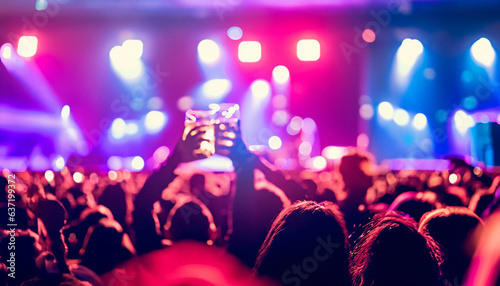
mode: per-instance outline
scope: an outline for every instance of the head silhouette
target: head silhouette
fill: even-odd
[[[387,214],[377,216],[373,219],[357,242],[353,255],[351,271],[355,285],[387,286],[442,285],[439,264],[441,260],[441,253],[436,243],[429,235],[418,233],[417,224],[411,219],[406,219],[395,213],[391,212]]]
[[[172,217],[170,226],[168,232],[172,241],[188,240],[192,240],[206,243],[210,238],[210,222],[203,212],[201,206],[193,202],[188,202],[178,208]]]
[[[342,215],[333,203],[320,204],[310,201],[303,201],[294,204],[284,209],[275,220],[260,250],[254,270],[257,274],[270,277],[286,285],[324,285],[328,283],[336,285],[350,285],[348,265],[349,257],[349,249],[347,239],[347,233]]]
[[[484,229],[484,225],[481,219],[475,213],[464,207],[446,207],[448,208],[438,209],[425,214],[422,218],[419,227],[419,231],[427,231],[436,241],[441,247],[446,258],[441,266],[444,278],[450,283],[454,285],[458,284],[462,285],[463,276],[468,268],[473,254],[477,246],[470,237],[477,228]]]

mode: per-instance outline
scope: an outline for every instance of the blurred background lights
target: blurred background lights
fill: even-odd
[[[139,129],[138,124],[134,122],[130,122],[126,124],[125,134],[126,133],[128,135],[133,135],[138,133]]]
[[[52,171],[48,170],[47,170],[44,175],[45,178],[47,182],[52,182],[54,179],[54,173]]]
[[[460,134],[465,134],[469,128],[468,115],[465,111],[461,110],[459,110],[455,112],[454,117],[454,121],[455,127]]]
[[[288,68],[282,65],[278,65],[273,69],[272,74],[274,81],[278,83],[283,84],[289,81],[290,75]]]
[[[378,106],[378,112],[381,117],[386,120],[391,120],[393,117],[394,109],[392,105],[388,102],[384,101],[385,102],[381,102]]]
[[[376,35],[374,31],[370,29],[365,29],[362,33],[362,37],[365,42],[370,43],[374,42],[376,38]]]
[[[486,67],[491,67],[495,61],[496,55],[495,51],[492,46],[490,41],[487,39],[483,37],[478,40],[471,46],[470,51],[471,54],[474,61],[479,65]]]
[[[136,156],[132,159],[131,164],[131,166],[132,170],[137,171],[141,171],[144,167],[144,161],[140,156]]]
[[[312,169],[315,171],[320,171],[324,170],[327,166],[327,161],[324,157],[320,156],[315,156],[317,157],[312,158]]]
[[[137,60],[141,58],[143,54],[143,42],[140,40],[135,39],[133,40],[129,39],[129,40],[124,41],[122,45],[122,48],[126,55],[132,59],[136,59]]]
[[[206,82],[202,85],[202,92],[205,97],[216,100],[220,99],[226,95],[228,94],[231,89],[231,82],[227,79],[213,79]]]
[[[304,40],[300,40],[297,44],[297,57],[302,61],[317,61],[320,57],[320,44],[317,40],[311,39],[302,39]]]
[[[151,133],[157,133],[162,130],[165,126],[167,122],[167,117],[165,113],[164,112],[156,111],[150,111],[146,116],[144,121],[144,125],[147,131]]]
[[[426,128],[427,124],[427,118],[423,113],[419,113],[415,115],[412,122],[412,126],[416,129],[418,130],[422,130]]]
[[[290,115],[288,111],[286,110],[276,110],[272,115],[271,119],[272,119],[273,124],[274,124],[277,126],[285,126],[290,120]]]
[[[450,174],[449,176],[449,180],[450,184],[454,184],[458,181],[458,177],[457,174]]]
[[[219,60],[220,54],[220,50],[218,45],[212,40],[206,39],[201,41],[198,45],[198,56],[201,62],[205,63],[206,64],[211,64],[215,63]]]
[[[109,179],[113,181],[117,179],[118,176],[116,171],[115,171],[112,170],[108,172],[108,175]]]
[[[406,38],[407,39],[404,39],[401,45],[398,50],[397,55],[398,62],[405,64],[412,65],[413,65],[416,60],[423,52],[423,46],[421,42],[419,40]]]
[[[309,155],[312,151],[312,146],[310,142],[306,141],[303,141],[299,146],[299,153],[303,155]]]
[[[303,120],[302,118],[298,116],[295,116],[291,119],[290,124],[291,129],[299,131],[302,127]]]
[[[110,170],[120,170],[122,167],[122,160],[120,157],[116,156],[110,156],[107,161],[107,165]]]
[[[0,56],[4,59],[8,59],[12,58],[13,50],[12,44],[8,43],[6,43],[2,45],[0,49]]]
[[[22,36],[19,40],[17,50],[17,52],[20,56],[25,57],[32,57],[36,54],[37,50],[38,41],[37,37],[33,36]]]
[[[339,159],[344,155],[346,150],[345,149],[344,147],[328,146],[324,148],[322,152],[322,156],[326,158],[331,160],[335,160]]]
[[[41,11],[45,10],[48,6],[48,0],[37,0],[35,4],[35,7],[37,11]]]
[[[165,146],[162,146],[155,150],[154,154],[153,152],[153,156],[154,160],[158,163],[161,163],[165,161],[168,157],[170,153],[170,152],[169,148]]]
[[[117,118],[112,122],[111,127],[111,133],[112,137],[116,139],[120,139],[124,137],[126,133],[126,125],[125,121],[121,118]]]
[[[185,111],[192,108],[194,105],[194,99],[190,96],[186,95],[178,99],[177,104],[177,108],[181,111]]]
[[[367,103],[363,104],[362,104],[360,108],[359,113],[362,119],[369,120],[373,117],[374,113],[373,107],[371,104]]]
[[[277,136],[273,136],[269,138],[268,143],[269,147],[273,150],[277,150],[277,149],[281,148],[282,144],[282,140]]]
[[[238,57],[241,62],[258,62],[261,58],[262,53],[261,49],[261,45],[259,42],[255,41],[244,41],[239,44],[238,51]]]
[[[69,105],[65,105],[65,107],[64,105],[61,111],[61,117],[63,120],[67,120],[69,118],[70,114],[70,109]]]
[[[57,156],[53,162],[52,166],[55,171],[59,171],[63,169],[64,169],[66,163],[65,162],[64,158],[61,156]]]
[[[242,38],[243,33],[242,29],[236,26],[232,26],[234,27],[230,27],[227,32],[228,37],[233,40],[238,40]]]
[[[270,83],[265,80],[260,79],[255,81],[251,84],[251,91],[253,96],[257,98],[263,98],[267,97],[270,93]]]
[[[302,122],[302,130],[303,132],[308,134],[312,134],[316,131],[317,127],[315,122],[313,119],[309,118],[304,118]]]
[[[164,103],[162,98],[158,97],[154,96],[156,97],[151,97],[147,102],[147,106],[149,109],[156,110],[163,108],[163,105]]]
[[[84,178],[83,174],[79,172],[75,172],[73,175],[73,179],[75,183],[82,183],[84,179]]]
[[[424,68],[423,74],[425,78],[429,80],[433,80],[435,78],[436,74],[435,75],[435,70],[431,68],[426,68],[425,70]]]
[[[143,52],[143,45],[142,41],[138,40],[125,40],[121,46],[114,46],[110,51],[109,55],[112,67],[120,76],[127,80],[131,80],[139,78],[143,74],[144,70],[143,65],[141,59]]]
[[[287,107],[288,103],[288,99],[284,95],[280,94],[273,96],[272,102],[273,106],[277,109],[282,109]]]
[[[402,109],[399,108],[394,111],[394,121],[397,125],[401,126],[405,126],[409,123],[410,119],[408,112],[406,110]]]

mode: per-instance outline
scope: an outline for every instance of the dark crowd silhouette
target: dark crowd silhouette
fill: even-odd
[[[0,285],[334,285],[400,286],[409,285],[499,285],[500,249],[499,176],[456,158],[449,158],[450,166],[446,171],[388,170],[376,165],[371,155],[354,148],[332,167],[322,172],[278,170],[262,156],[251,153],[239,136],[222,152],[233,162],[234,172],[210,172],[194,169],[188,163],[201,158],[191,152],[199,147],[200,141],[197,134],[179,141],[167,160],[153,173],[118,171],[118,178],[111,179],[106,175],[75,167],[57,172],[52,180],[46,180],[43,173],[27,171],[16,173],[15,201],[9,200],[7,173],[0,177],[0,226],[3,230],[0,245]],[[15,206],[16,227],[13,235],[8,220],[12,202]],[[82,172],[86,178],[78,184],[72,180],[72,172]],[[13,264],[9,245],[15,236],[15,260]]]

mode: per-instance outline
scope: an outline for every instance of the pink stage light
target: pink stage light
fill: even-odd
[[[370,43],[374,42],[376,38],[376,35],[374,31],[370,29],[365,29],[362,33],[362,37],[365,42]]]
[[[35,36],[22,36],[19,40],[18,45],[17,52],[20,56],[25,57],[27,58],[32,57],[36,54],[37,50],[38,40]]]

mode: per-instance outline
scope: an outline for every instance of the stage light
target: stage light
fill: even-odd
[[[273,79],[278,83],[281,84],[283,84],[289,81],[290,77],[290,74],[288,68],[282,65],[279,65],[274,68],[272,72]]]
[[[327,166],[327,161],[324,157],[320,156],[315,156],[317,157],[312,158],[312,169],[315,171],[320,171],[324,170]]]
[[[286,128],[286,130],[288,134],[293,136],[298,134],[300,133],[300,129],[298,130],[293,129],[291,126],[291,124],[288,124]]]
[[[153,157],[154,159],[157,163],[161,163],[165,161],[168,157],[170,153],[170,152],[169,148],[165,146],[161,146],[153,153]]]
[[[206,64],[212,64],[216,63],[219,59],[220,55],[220,50],[218,45],[212,40],[206,39],[201,41],[198,45],[198,54],[200,61]]]
[[[391,120],[393,117],[394,109],[392,105],[388,102],[381,102],[378,106],[378,112],[381,117],[386,120]]]
[[[277,136],[273,136],[269,138],[268,143],[269,147],[273,150],[278,150],[282,145],[282,140]]]
[[[401,45],[398,50],[397,55],[398,62],[399,62],[406,65],[413,65],[418,57],[419,56],[423,53],[423,46],[421,42],[419,40],[406,38],[407,39],[404,39]]]
[[[369,145],[369,138],[367,134],[363,133],[362,133],[357,136],[357,147],[362,149],[366,149]]]
[[[120,139],[124,137],[126,133],[126,125],[125,121],[121,118],[117,118],[112,122],[111,127],[111,133],[112,137],[116,139]]]
[[[12,44],[8,43],[6,43],[2,45],[0,49],[0,55],[2,58],[7,60],[12,58],[13,50]]]
[[[141,171],[144,167],[144,160],[139,156],[137,156],[132,159],[131,164],[132,169],[136,171]]]
[[[260,99],[266,98],[270,93],[270,86],[268,82],[264,80],[260,79],[255,81],[254,81],[251,86],[251,91],[253,96]]]
[[[112,181],[116,180],[118,176],[116,171],[111,170],[111,171],[108,172],[108,176],[111,181]]]
[[[489,40],[483,37],[478,40],[471,46],[470,51],[471,54],[473,59],[476,63],[477,64],[486,67],[491,67],[493,64],[495,60],[496,54]]]
[[[52,166],[55,171],[59,171],[63,169],[64,169],[65,165],[65,161],[63,157],[61,156],[57,156],[54,161],[53,160]]]
[[[54,173],[52,171],[48,170],[47,170],[44,175],[45,178],[47,182],[52,182],[54,179]]]
[[[75,183],[82,183],[84,179],[84,175],[83,174],[79,172],[75,172],[73,175],[73,179]]]
[[[435,70],[431,68],[426,68],[423,72],[425,78],[429,79],[427,80],[431,80],[435,79],[436,73],[435,75]]]
[[[302,128],[303,120],[302,118],[298,116],[295,116],[291,119],[290,124],[291,129],[298,131]]]
[[[466,112],[462,110],[459,110],[455,112],[454,117],[454,121],[455,127],[460,134],[464,135],[468,130],[470,125],[470,121],[469,116]]]
[[[242,29],[238,27],[234,26],[230,28],[229,28],[227,32],[228,37],[233,40],[237,40],[241,39],[241,38],[243,34]]]
[[[156,97],[151,97],[147,102],[147,107],[152,110],[158,110],[162,108],[163,108],[163,100],[159,97],[154,96]]]
[[[165,126],[167,122],[167,117],[165,113],[164,112],[156,111],[150,111],[146,116],[144,122],[145,127],[148,132],[153,133],[157,133],[162,130]]]
[[[125,131],[127,135],[133,135],[138,133],[139,129],[139,128],[136,122],[131,122],[126,124],[126,128]]]
[[[303,155],[309,155],[312,151],[312,146],[310,142],[306,141],[303,141],[299,146],[299,153]]]
[[[450,184],[454,184],[458,181],[458,177],[457,174],[450,174],[449,176],[449,180]]]
[[[144,70],[143,65],[140,59],[142,55],[142,42],[139,40],[127,40],[120,46],[116,46],[111,49],[109,55],[111,62],[112,66],[119,75],[128,80],[133,80],[138,78],[142,75]]]
[[[367,103],[366,103],[360,106],[359,113],[361,117],[362,118],[366,120],[370,120],[373,116],[374,115],[374,111],[372,105]]]
[[[35,4],[35,7],[37,11],[41,11],[45,10],[48,6],[48,1],[46,0],[37,0]]]
[[[202,92],[204,96],[210,99],[217,100],[221,99],[228,94],[231,89],[231,82],[227,79],[213,79],[206,82],[202,85]]]
[[[288,123],[290,119],[290,115],[288,111],[286,110],[276,110],[272,115],[272,122],[277,126],[284,126]]]
[[[426,116],[422,113],[417,113],[413,119],[412,124],[415,129],[419,130],[423,130],[427,125],[427,120]]]
[[[120,157],[116,156],[110,156],[107,161],[107,165],[110,170],[120,170],[122,167],[122,161]]]
[[[328,159],[332,160],[336,160],[341,158],[345,153],[345,148],[341,147],[332,146],[328,146],[324,148],[322,152],[322,156]]]
[[[300,40],[297,44],[297,57],[302,61],[317,61],[320,57],[320,44],[317,40],[311,39],[302,39],[304,40]]]
[[[273,97],[272,101],[274,108],[278,109],[282,109],[286,108],[288,103],[288,99],[283,95],[279,94],[274,96]]]
[[[463,107],[466,109],[470,110],[475,108],[478,104],[477,97],[472,95],[465,98],[464,97],[463,103]]]
[[[69,105],[65,105],[65,107],[64,105],[61,111],[61,117],[63,120],[67,120],[69,118],[70,114],[70,109]]]
[[[33,36],[22,36],[19,40],[18,44],[17,53],[21,56],[26,58],[31,57],[35,55],[37,51],[37,47],[38,41],[37,37]]]
[[[177,104],[178,109],[181,111],[185,111],[193,107],[194,105],[194,99],[190,96],[186,95],[178,99]]]
[[[123,42],[122,47],[123,48],[125,53],[130,57],[138,60],[142,57],[143,53],[143,42],[140,40],[127,40]]]
[[[261,45],[259,42],[255,41],[244,41],[239,44],[238,51],[238,57],[241,62],[258,62],[261,58],[262,53],[261,49]]]
[[[376,38],[376,35],[374,31],[370,29],[365,29],[362,33],[362,37],[365,42],[370,43],[374,42]]]
[[[405,126],[409,123],[410,119],[409,115],[407,111],[403,109],[396,109],[394,112],[394,118],[393,118],[395,123],[400,126]]]
[[[302,131],[307,134],[313,134],[317,129],[316,123],[315,123],[313,119],[309,118],[304,118],[302,122]]]
[[[397,70],[398,80],[402,82],[407,82],[407,77],[418,59],[423,52],[423,45],[419,40],[406,38],[403,41],[401,45],[398,49],[396,56],[397,64]]]

